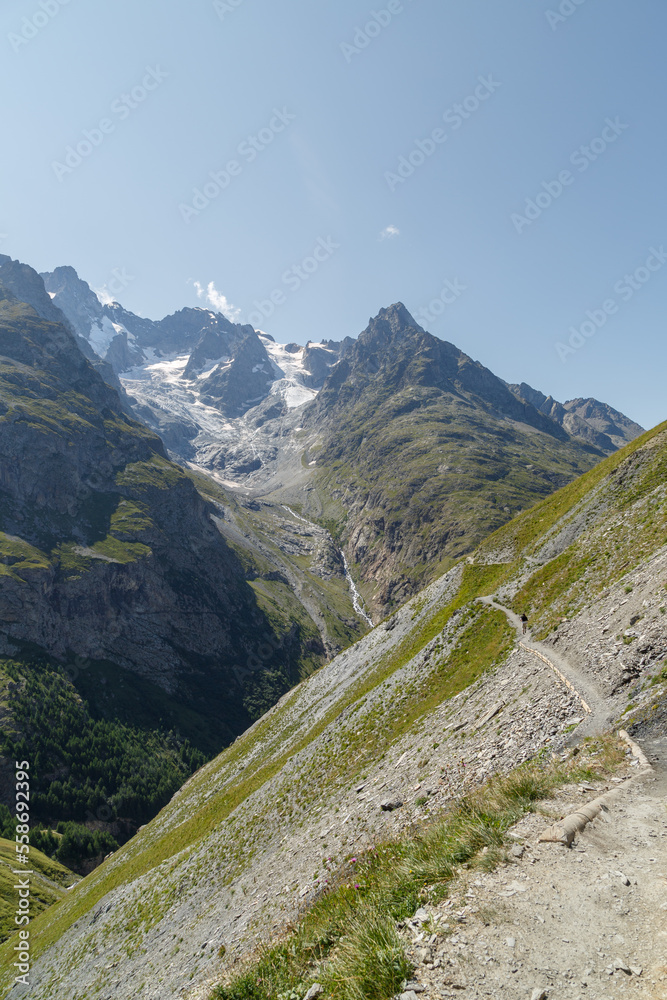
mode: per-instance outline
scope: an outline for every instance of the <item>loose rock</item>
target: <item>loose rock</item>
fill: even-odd
[[[382,811],[386,811],[390,812],[402,807],[403,801],[399,799],[386,799],[380,803],[380,807]]]

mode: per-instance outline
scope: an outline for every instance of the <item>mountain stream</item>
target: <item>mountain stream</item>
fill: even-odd
[[[343,563],[346,579],[350,590],[353,607],[358,616],[364,619],[371,628],[375,625],[367,613],[364,607],[362,598],[351,575],[346,557],[341,548],[339,550]],[[321,528],[322,527],[298,514],[291,508],[283,503],[283,508],[289,512],[293,517],[315,527]]]

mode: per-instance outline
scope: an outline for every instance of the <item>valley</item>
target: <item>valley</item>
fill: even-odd
[[[388,942],[394,987],[443,965],[438,949],[416,953],[399,933],[421,904],[441,903],[461,868],[444,861],[440,874],[423,862],[422,847],[481,795],[495,795],[489,830],[462,851],[473,862],[486,842],[494,867],[507,862],[508,831],[579,774],[601,783],[624,764],[614,728],[653,738],[663,723],[667,693],[665,613],[665,425],[649,432],[602,402],[581,398],[562,404],[522,383],[508,385],[454,346],[423,331],[400,302],[379,312],[357,339],[278,345],[269,335],[205,310],[185,310],[156,323],[99,301],[71,268],[40,276],[26,265],[0,257],[0,546],[0,660],[2,834],[12,838],[11,761],[35,759],[33,844],[79,875],[32,920],[33,994],[45,998],[189,996],[201,1000],[264,1000],[296,990],[300,1000],[318,975],[332,991],[366,933]],[[283,971],[266,971],[260,948],[303,935],[312,920],[324,920],[316,961],[295,944]],[[395,876],[371,863],[378,847],[422,865]],[[11,997],[11,937],[0,949],[4,995]],[[382,982],[384,944],[372,959]],[[528,614],[529,635],[520,636],[518,614]]]
[[[224,316],[201,309],[184,310],[157,323],[133,316],[116,303],[104,307],[70,267],[43,276],[53,303],[61,308],[88,348],[96,342],[122,384],[134,413],[161,435],[173,459],[212,475],[226,489],[269,503],[290,505],[331,532],[340,545],[373,619],[381,618],[444,571],[494,529],[641,433],[642,427],[607,405],[592,399],[572,400],[564,405],[523,383],[508,385],[453,345],[439,340],[422,329],[400,302],[381,311],[357,338],[279,346],[269,334],[230,323]],[[102,344],[102,328],[110,331]]]
[[[352,858],[365,860],[376,845],[416,842],[461,798],[500,774],[519,775],[535,761],[569,761],[577,745],[590,775],[603,760],[617,760],[598,739],[618,719],[639,738],[660,733],[665,717],[665,536],[664,470],[667,430],[662,425],[489,536],[475,552],[290,693],[227,750],[188,781],[159,816],[85,880],[49,918],[34,921],[39,958],[35,966],[37,996],[73,996],[96,990],[117,995],[151,996],[157,986],[162,996],[208,997],[217,985],[241,975],[256,943],[294,925],[334,887],[349,883]],[[532,634],[555,662],[572,666],[593,711],[587,714],[579,697],[558,679],[551,667],[517,644],[516,630],[503,612],[476,600],[492,594],[505,608],[528,611]],[[427,888],[450,880],[427,867],[404,873],[400,898],[383,896],[384,928],[416,911]],[[313,977],[335,976],[340,949],[325,947],[318,963],[295,968],[304,994]],[[78,962],[75,955],[102,953],[106,967]],[[138,911],[129,951],[126,928]],[[346,905],[364,908],[364,892]],[[503,820],[512,828],[520,813]]]
[[[39,0],[0,7],[12,53],[0,62],[6,81],[0,262],[0,1000],[667,1000],[667,450],[663,155],[667,6],[561,0],[547,4],[385,1],[374,11],[353,0],[77,3]]]

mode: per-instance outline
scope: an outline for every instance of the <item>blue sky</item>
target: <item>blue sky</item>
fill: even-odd
[[[667,213],[664,177],[667,8],[662,0],[380,0],[375,4],[361,0],[125,0],[92,4],[79,0],[25,0],[4,3],[0,18],[4,103],[0,250],[44,270],[71,263],[94,288],[108,287],[117,268],[127,282],[118,297],[128,308],[156,319],[185,305],[219,303],[244,322],[252,318],[280,341],[354,337],[381,307],[401,299],[430,332],[453,342],[509,381],[523,380],[561,399],[594,394],[649,427],[667,417],[664,392]]]

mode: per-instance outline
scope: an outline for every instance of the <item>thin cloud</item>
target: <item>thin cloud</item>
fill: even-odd
[[[233,322],[237,320],[241,314],[241,310],[229,302],[224,294],[218,292],[213,281],[209,282],[205,289],[200,282],[196,281],[194,283],[198,299],[205,298],[205,301],[215,310],[221,313],[228,319]]]
[[[99,289],[92,289],[102,306],[111,306],[115,300],[106,287],[105,286]]]
[[[397,226],[393,225],[389,225],[379,233],[379,238],[381,240],[392,239],[400,235],[400,231]]]

